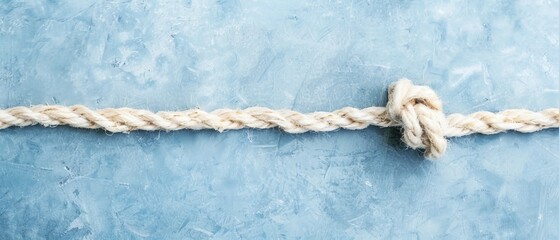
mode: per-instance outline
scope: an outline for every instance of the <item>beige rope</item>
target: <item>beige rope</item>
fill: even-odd
[[[371,125],[383,127],[401,127],[403,131],[403,141],[412,149],[425,149],[425,156],[431,160],[443,155],[447,146],[446,137],[457,137],[475,133],[494,134],[510,130],[521,132],[533,132],[548,128],[559,128],[559,109],[548,109],[538,112],[519,109],[506,110],[498,113],[479,112],[468,115],[454,114],[445,117],[441,103],[434,91],[428,87],[414,85],[408,79],[402,79],[389,86],[387,106],[358,109],[347,107],[331,112],[317,112],[305,114],[289,110],[276,110],[260,107],[253,107],[242,110],[224,109],[207,112],[197,109],[173,112],[159,112],[155,113],[145,110],[125,108],[92,110],[84,106],[78,105],[73,106],[41,105],[30,107],[17,107],[0,110],[0,129],[16,126],[22,127],[38,124],[46,126],[68,125],[73,127],[95,129],[101,128],[111,132],[128,132],[136,130],[163,130],[167,131],[185,129],[214,129],[221,132],[227,130],[246,128],[264,129],[277,127],[289,133],[301,133],[309,131],[324,132],[342,128],[354,130],[363,129]]]

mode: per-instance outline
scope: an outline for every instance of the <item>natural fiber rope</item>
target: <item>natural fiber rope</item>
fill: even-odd
[[[136,130],[163,130],[167,131],[185,129],[214,129],[221,132],[227,130],[246,128],[264,129],[277,127],[289,133],[301,133],[309,131],[324,132],[342,128],[354,130],[363,129],[371,125],[383,127],[401,127],[403,131],[403,141],[413,149],[425,149],[425,156],[430,159],[438,158],[444,154],[447,144],[446,137],[457,137],[475,133],[494,134],[510,130],[521,132],[533,132],[548,128],[559,128],[559,109],[552,108],[537,112],[520,109],[512,109],[496,113],[486,112],[479,112],[468,115],[454,114],[445,117],[441,103],[434,91],[428,87],[414,85],[406,78],[392,84],[389,88],[387,106],[358,109],[347,107],[331,112],[317,112],[305,114],[289,110],[276,110],[260,107],[253,107],[242,110],[224,109],[207,112],[197,109],[174,112],[159,112],[155,113],[145,110],[125,108],[92,110],[84,106],[78,105],[73,106],[41,105],[30,107],[17,107],[0,110],[0,129],[16,126],[22,127],[38,124],[46,126],[68,125],[73,127],[95,129],[101,128],[111,132],[128,132]]]

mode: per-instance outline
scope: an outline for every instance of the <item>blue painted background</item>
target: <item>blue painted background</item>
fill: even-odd
[[[420,152],[409,150],[399,141],[399,130],[371,128],[365,130],[291,135],[275,130],[239,130],[221,134],[211,131],[139,132],[112,135],[104,132],[60,127],[53,128],[33,127],[0,130],[0,239],[202,239],[307,238],[368,239],[494,238],[559,239],[559,130],[549,130],[533,134],[510,133],[493,136],[473,136],[451,139],[447,155],[436,164],[422,159]],[[387,84],[403,76],[431,86],[443,100],[446,113],[515,108],[542,109],[559,105],[559,2],[538,0],[498,1],[413,1],[409,0],[329,1],[276,0],[272,1],[139,0],[21,1],[0,0],[0,108],[41,104],[82,104],[95,108],[128,106],[156,111],[199,107],[206,110],[260,106],[304,111],[328,111],[347,106],[361,107],[385,105]]]

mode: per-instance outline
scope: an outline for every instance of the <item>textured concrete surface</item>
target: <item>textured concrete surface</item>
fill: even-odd
[[[406,149],[399,141],[398,129],[373,129],[290,135],[274,130],[241,130],[220,134],[211,131],[149,132],[117,134],[60,127],[54,128],[32,127],[0,130],[0,239],[201,239],[308,238],[327,239],[425,239],[440,238],[503,239],[559,239],[559,130],[551,130],[529,135],[510,133],[493,136],[474,136],[452,139],[446,156],[435,164],[422,159],[421,153]],[[241,108],[256,105],[305,111],[332,110],[345,106],[362,107],[385,104],[387,84],[401,77],[408,77],[418,83],[430,85],[439,93],[447,113],[514,108],[540,109],[559,105],[559,2],[532,0],[504,1],[393,1],[383,0],[355,1],[272,1],[138,0],[20,1],[0,0],[0,107],[40,104],[83,104],[94,108],[126,106],[154,110],[174,110],[196,107],[211,110],[222,107]]]

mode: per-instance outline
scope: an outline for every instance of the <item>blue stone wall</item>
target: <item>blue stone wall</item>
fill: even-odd
[[[451,140],[446,156],[435,163],[424,160],[419,152],[404,148],[398,129],[377,129],[291,135],[275,130],[244,130],[221,133],[210,131],[140,132],[117,134],[63,127],[49,128],[33,127],[0,130],[0,239],[314,239],[464,239],[559,239],[559,130],[548,130],[533,134],[510,133],[491,136],[474,135]],[[208,111],[223,107],[242,108],[258,105],[273,108],[287,108],[305,112],[334,110],[345,106],[362,107],[385,105],[387,84],[403,76],[432,87],[443,101],[446,113],[525,108],[536,110],[559,106],[559,2],[534,0],[502,1],[411,1],[407,0],[331,1],[166,0],[162,1],[123,0],[33,1],[0,0],[0,108],[46,104],[83,104],[92,108],[129,107],[166,111],[198,107]]]

